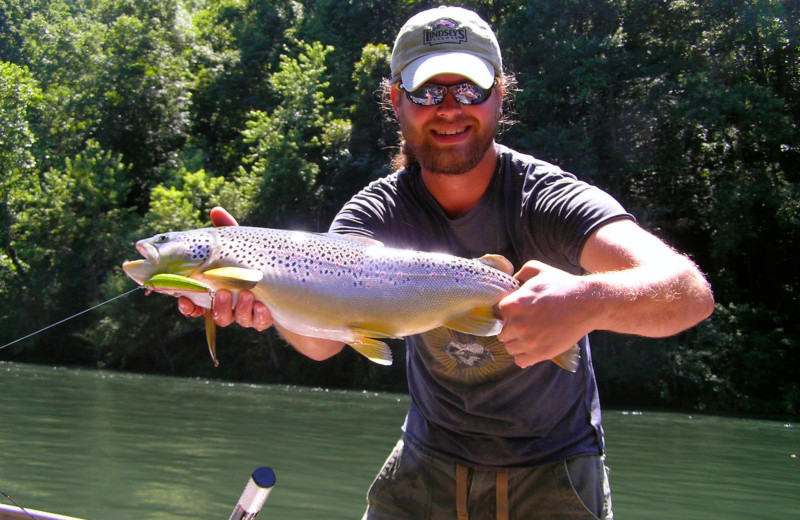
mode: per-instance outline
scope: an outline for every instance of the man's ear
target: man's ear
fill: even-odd
[[[399,102],[398,92],[398,88],[392,87],[390,92],[390,96],[395,116],[395,117],[399,119],[398,112]]]
[[[499,78],[496,86],[497,96],[498,112],[498,116],[502,116],[503,112],[503,101],[505,89],[504,81]]]

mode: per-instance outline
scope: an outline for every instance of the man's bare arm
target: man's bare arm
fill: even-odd
[[[590,274],[583,276],[576,276],[536,261],[527,262],[516,276],[524,285],[499,303],[499,308],[505,322],[500,338],[520,366],[528,366],[561,354],[592,330],[606,330],[652,337],[668,336],[689,328],[706,318],[713,312],[713,294],[703,275],[692,262],[631,221],[617,221],[598,229],[586,242],[581,257],[581,264]]]

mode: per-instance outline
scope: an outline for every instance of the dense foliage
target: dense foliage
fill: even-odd
[[[158,231],[208,225],[208,209],[221,203],[246,224],[323,230],[338,207],[368,181],[386,173],[398,130],[382,110],[375,89],[386,74],[393,35],[409,15],[435,3],[417,0],[0,0],[0,346],[132,288],[118,266],[136,255],[131,243]],[[461,3],[479,11],[497,29],[508,71],[516,73],[515,125],[503,133],[502,142],[555,163],[614,194],[649,228],[695,259],[711,280],[718,304],[714,317],[691,331],[665,341],[596,333],[594,355],[605,402],[622,405],[659,406],[778,415],[800,415],[798,320],[794,317],[800,286],[794,258],[800,222],[797,182],[800,174],[800,24],[798,2],[772,0],[474,0]],[[219,332],[221,367],[215,371],[205,354],[201,322],[181,318],[172,299],[135,293],[0,351],[4,359],[77,364],[156,372],[319,385],[403,389],[402,361],[389,369],[373,366],[350,351],[321,364],[304,359],[272,335],[230,327]]]

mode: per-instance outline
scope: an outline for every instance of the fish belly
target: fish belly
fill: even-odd
[[[479,291],[464,284],[457,288],[447,287],[447,283],[432,284],[427,280],[398,285],[381,277],[366,277],[355,283],[351,281],[334,283],[329,280],[315,282],[291,280],[265,282],[254,289],[255,297],[268,307],[276,323],[293,332],[304,335],[348,342],[365,333],[373,337],[402,337],[437,328],[453,317],[473,309],[492,307],[506,292],[496,289],[491,292]]]
[[[372,337],[402,337],[436,328],[462,314],[477,309],[491,308],[505,295],[512,291],[516,282],[510,277],[477,261],[437,254],[395,249],[372,245],[338,236],[305,234],[272,230],[225,228],[220,230],[218,266],[234,266],[260,270],[264,276],[252,290],[256,298],[268,307],[276,323],[293,332],[307,336],[333,339],[348,342],[367,333]]]

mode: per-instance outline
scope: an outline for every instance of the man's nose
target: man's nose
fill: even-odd
[[[454,111],[462,111],[462,104],[455,100],[453,93],[448,91],[446,94],[444,99],[441,104],[437,105],[437,113],[446,113]]]

